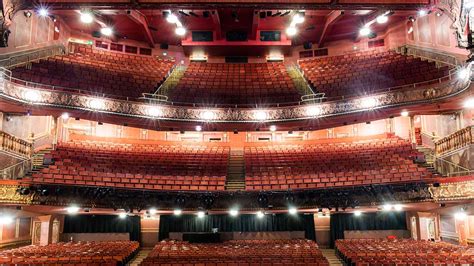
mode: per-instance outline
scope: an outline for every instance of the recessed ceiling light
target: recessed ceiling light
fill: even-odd
[[[89,12],[81,12],[81,14],[80,18],[81,22],[87,24],[92,23],[94,18],[93,17],[91,13]]]
[[[103,29],[102,27],[100,31],[102,35],[106,36],[110,36],[114,33],[113,32],[112,28],[108,27],[104,27]]]
[[[292,26],[291,26],[287,28],[286,33],[289,36],[293,36],[297,34],[297,30],[296,27]]]
[[[381,15],[376,18],[376,22],[379,24],[383,24],[387,22],[388,20],[388,16],[384,15]]]
[[[187,30],[183,27],[177,27],[175,31],[176,34],[180,36],[181,36],[185,35],[186,31]]]
[[[362,36],[368,36],[372,32],[370,28],[368,27],[364,27],[360,29],[359,34]]]
[[[173,24],[178,22],[178,20],[177,16],[173,14],[169,14],[166,19],[168,21],[166,22],[172,23],[173,23]]]

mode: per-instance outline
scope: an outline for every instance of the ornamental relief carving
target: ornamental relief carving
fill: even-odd
[[[33,201],[34,194],[27,195],[27,196],[18,194],[17,191],[17,186],[5,185],[1,185],[0,188],[0,203],[4,203],[23,204],[31,204]]]
[[[474,199],[474,180],[469,182],[464,182],[452,183],[442,184],[438,187],[430,186],[429,190],[432,197],[435,201],[448,200],[470,199]]]

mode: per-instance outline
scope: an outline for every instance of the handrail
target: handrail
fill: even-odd
[[[456,150],[472,144],[474,143],[473,132],[473,126],[469,126],[453,133],[443,138],[442,138],[435,142],[435,151],[437,155],[445,154],[450,151]]]
[[[142,102],[146,100],[142,97],[138,98],[134,98],[124,97],[102,93],[94,93],[90,91],[59,86],[50,85],[31,82],[12,77],[11,72],[0,66],[0,73],[1,75],[3,70],[3,78],[11,82],[28,87],[41,89],[47,91],[59,91],[75,93],[82,95],[89,96],[107,98],[113,100],[120,100]],[[413,89],[430,85],[438,84],[455,79],[458,71],[460,71],[460,68],[450,70],[448,75],[440,78],[411,84],[387,88],[384,88],[370,91],[370,94],[360,95],[354,95],[334,97],[328,97],[324,98],[324,102],[353,99],[359,98],[362,96],[367,96],[381,93],[394,91],[404,89]],[[294,106],[308,104],[302,101],[278,103],[256,104],[213,104],[180,102],[165,101],[163,104],[174,106],[210,107],[215,108],[246,108],[271,107]]]
[[[24,52],[13,54],[6,58],[0,60],[0,66],[5,67],[10,67],[27,63],[32,61],[41,59],[60,54],[65,54],[66,50],[65,46],[59,45],[51,46],[41,49]],[[20,60],[17,59],[20,58]]]
[[[304,81],[306,86],[311,93],[312,95],[316,94],[311,86],[310,86],[308,81],[305,76],[304,76],[302,71],[299,65],[297,64],[295,64],[295,68],[297,72]]]
[[[463,175],[468,175],[472,173],[474,171],[469,169],[458,164],[456,164],[443,158],[442,158],[435,156],[434,159],[434,168],[444,176],[450,176],[448,177]]]
[[[425,50],[428,48],[419,47],[414,45],[406,44],[395,49],[400,52],[404,48],[408,49],[407,50],[407,55],[411,55],[430,60],[443,63],[444,64],[452,66],[458,66],[462,65],[458,58],[453,55],[447,54],[444,52],[439,51],[430,49],[431,50]],[[427,57],[426,54],[430,55],[431,54],[436,54],[440,56],[440,58]],[[446,60],[443,60],[443,58],[450,58],[450,62]]]
[[[28,158],[31,157],[32,153],[32,148],[33,144],[32,143],[14,136],[2,131],[0,131],[0,150],[3,150],[15,153]]]
[[[2,180],[16,180],[16,179],[24,177],[27,173],[33,169],[33,158],[35,157],[31,157],[31,158],[23,160],[19,162],[4,169],[0,170],[1,175],[0,175]]]
[[[423,145],[433,149],[435,148],[435,143],[439,138],[439,137],[432,134],[428,133],[424,131],[421,132],[422,143]]]

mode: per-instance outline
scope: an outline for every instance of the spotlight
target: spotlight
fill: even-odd
[[[155,215],[157,212],[158,211],[154,208],[150,208],[149,211],[149,212],[151,215]]]
[[[17,191],[20,195],[29,195],[31,191],[30,190],[28,187],[20,187],[22,188],[18,188]]]
[[[354,215],[357,216],[361,216],[362,212],[358,210],[356,210],[355,212],[354,210]]]
[[[80,208],[77,206],[70,206],[66,208],[67,213],[71,214],[75,214],[79,212]]]
[[[167,22],[174,24],[174,23],[178,22],[178,20],[177,16],[173,14],[169,14],[166,18]]]
[[[41,101],[41,94],[37,91],[33,90],[29,90],[24,93],[24,99],[30,102],[37,102]]]
[[[81,12],[81,14],[80,19],[82,23],[88,24],[93,22],[93,17],[91,13],[89,12]]]
[[[256,111],[254,114],[254,118],[257,120],[262,121],[267,119],[267,113],[264,111]]]
[[[298,212],[296,208],[292,207],[288,209],[288,213],[292,215],[298,214],[296,213]]]
[[[375,98],[369,97],[365,97],[367,98],[362,99],[360,103],[360,106],[365,109],[371,109],[377,106],[377,100]]]
[[[113,32],[112,28],[108,27],[103,27],[105,28],[101,28],[100,31],[102,35],[106,36],[110,36],[114,33]]]
[[[366,26],[364,26],[364,27],[360,29],[359,34],[362,36],[368,36],[372,32],[370,28]]]
[[[195,127],[195,130],[199,132],[202,131],[202,126],[198,125]]]
[[[29,11],[24,11],[24,16],[28,18],[30,18],[32,15],[33,14]]]
[[[12,224],[14,220],[11,216],[2,215],[1,217],[0,215],[0,223],[1,225],[5,225]]]
[[[465,220],[467,218],[467,214],[462,210],[462,211],[455,213],[454,217],[455,217],[456,220]]]
[[[203,211],[198,211],[197,213],[197,217],[200,218],[204,218],[205,216],[205,212]]]
[[[306,115],[310,117],[314,117],[320,115],[321,113],[321,108],[318,106],[308,106],[306,109]]]
[[[388,17],[385,15],[381,15],[376,18],[376,22],[379,24],[383,24],[387,22],[388,21]]]
[[[182,214],[182,210],[180,209],[175,209],[173,212],[174,215],[179,216]]]
[[[104,100],[96,98],[92,99],[90,99],[88,104],[91,109],[96,110],[100,110],[105,109],[105,104]]]
[[[257,218],[263,218],[265,215],[263,211],[258,211],[256,214]]]
[[[240,212],[236,209],[231,209],[229,212],[230,215],[234,217],[236,217],[239,213]]]
[[[127,213],[123,212],[122,212],[118,214],[119,218],[121,219],[125,219],[127,217]]]
[[[47,17],[49,14],[49,12],[46,8],[42,7],[38,10],[38,12],[39,16],[43,17]]]
[[[466,68],[462,68],[458,73],[458,78],[462,80],[468,80],[466,79],[470,78],[471,72],[469,68],[467,66]]]
[[[269,128],[269,129],[271,132],[275,132],[277,128],[276,127],[275,125],[271,125]]]
[[[205,111],[203,111],[200,115],[200,117],[204,120],[213,120],[215,117],[215,113],[213,111],[207,110]]]
[[[405,110],[401,112],[401,116],[404,117],[408,117],[409,113],[409,112]]]
[[[296,27],[292,26],[288,27],[286,30],[286,34],[289,36],[293,36],[297,34],[297,30]]]
[[[293,21],[295,24],[299,24],[304,22],[305,18],[301,14],[297,14],[293,16]]]
[[[419,16],[422,17],[428,14],[428,12],[427,11],[422,9],[423,10],[419,10],[418,13]]]
[[[162,114],[162,110],[159,108],[155,106],[149,106],[146,111],[147,111],[147,114],[152,117],[160,117]]]
[[[463,105],[465,109],[466,108],[473,109],[474,107],[474,98],[470,98],[466,100]]]
[[[177,27],[175,31],[176,34],[180,36],[181,36],[185,35],[186,31],[187,30],[183,27]]]
[[[393,206],[390,204],[386,204],[382,206],[382,209],[385,211],[390,211],[391,210]]]
[[[393,206],[395,211],[401,211],[403,208],[404,207],[400,204],[396,204]]]
[[[69,119],[69,114],[67,113],[63,113],[61,116],[62,119],[65,120]]]

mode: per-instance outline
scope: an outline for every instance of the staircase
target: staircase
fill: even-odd
[[[287,67],[287,70],[289,75],[292,79],[294,83],[296,88],[301,95],[313,95],[314,93],[310,86],[300,71],[297,66],[293,65]]]
[[[334,249],[320,249],[323,255],[328,261],[330,266],[335,265],[344,265],[344,263],[336,254]]]
[[[180,66],[176,66],[170,74],[157,90],[154,94],[157,95],[163,95],[167,96],[171,90],[175,88],[184,74],[186,70],[185,66],[178,65]]]
[[[129,266],[136,266],[140,265],[142,261],[146,258],[151,251],[153,249],[149,248],[144,248],[140,250],[135,257],[130,260],[130,262],[125,265]]]
[[[419,165],[425,168],[430,172],[432,173],[434,177],[439,177],[443,175],[437,171],[434,165],[435,159],[434,150],[428,147],[422,146],[417,146],[416,149],[419,152],[423,153],[425,158],[425,162],[417,162]]]
[[[230,191],[245,190],[245,166],[244,153],[243,148],[231,148],[229,159],[228,169],[225,188]]]
[[[27,176],[32,176],[33,173],[39,172],[43,169],[48,167],[48,164],[45,164],[44,159],[45,155],[51,153],[51,151],[54,149],[50,148],[46,148],[48,149],[44,149],[37,152],[32,156],[32,170],[27,173]]]

